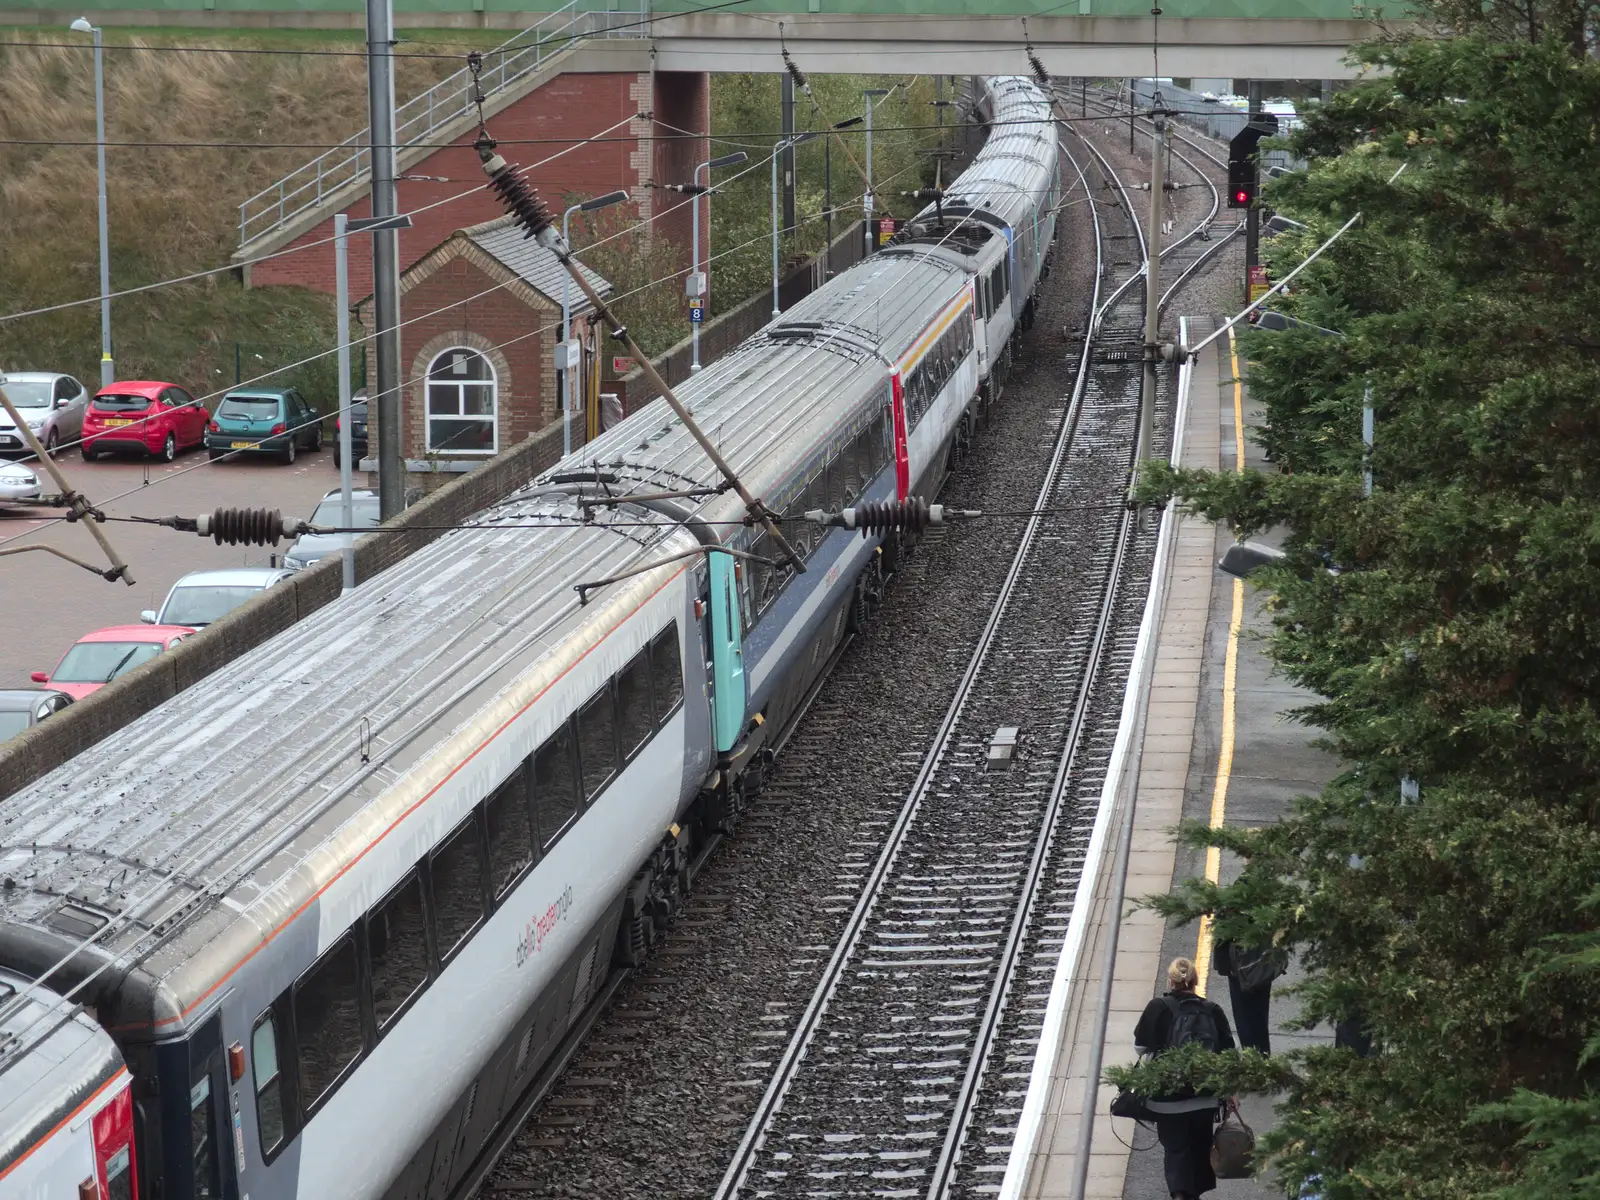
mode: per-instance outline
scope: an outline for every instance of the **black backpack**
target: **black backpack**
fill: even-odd
[[[1210,1002],[1192,994],[1180,997],[1168,994],[1162,999],[1173,1016],[1166,1049],[1175,1049],[1190,1043],[1199,1043],[1205,1050],[1217,1052],[1221,1045],[1220,1031]]]

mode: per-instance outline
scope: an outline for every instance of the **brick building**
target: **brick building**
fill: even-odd
[[[628,191],[632,208],[654,233],[681,247],[686,268],[691,240],[691,207],[682,194],[651,189],[649,183],[689,183],[695,165],[708,159],[709,76],[703,73],[565,70],[551,76],[515,98],[496,97],[487,123],[508,162],[527,169],[527,176],[557,216],[567,203],[621,189]],[[414,265],[458,230],[504,213],[493,194],[481,186],[485,179],[473,145],[476,121],[465,121],[463,130],[441,149],[411,148],[399,152],[398,209],[413,217],[413,226],[398,233],[401,270]],[[370,186],[346,188],[270,234],[254,238],[239,250],[241,260],[332,238],[332,215],[341,210],[353,218],[371,215]],[[247,286],[291,284],[334,292],[334,253],[330,242],[243,268]],[[353,237],[349,258],[351,295],[372,292],[370,241]],[[708,235],[706,206],[702,206],[702,238]]]
[[[555,350],[560,339],[561,305],[566,272],[553,253],[524,236],[508,216],[453,232],[401,274],[401,305],[407,321],[400,329],[401,401],[401,452],[407,464],[407,486],[431,490],[529,437],[559,416]],[[584,343],[583,365],[574,372],[580,400],[590,399],[584,383],[594,377],[595,332],[591,327],[592,307],[574,285],[568,293],[575,340]],[[613,290],[609,282],[584,267],[585,277],[602,296]],[[375,407],[369,410],[369,453],[376,454],[378,431]],[[370,328],[371,294],[356,308],[361,323]],[[582,442],[582,421],[575,423],[575,437]],[[369,458],[362,469],[376,470]]]

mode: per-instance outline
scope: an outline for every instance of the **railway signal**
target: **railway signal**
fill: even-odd
[[[1253,115],[1247,124],[1230,142],[1228,171],[1229,177],[1228,208],[1247,209],[1254,204],[1258,190],[1259,174],[1258,145],[1263,138],[1275,135],[1279,131],[1276,115],[1264,112]]]

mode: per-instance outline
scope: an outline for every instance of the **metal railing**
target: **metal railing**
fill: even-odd
[[[499,47],[485,53],[481,76],[484,95],[489,98],[546,67],[554,59],[587,38],[648,38],[649,0],[572,0]],[[273,233],[304,212],[322,205],[334,192],[370,175],[370,132],[367,128],[239,204],[240,248]],[[470,70],[464,67],[429,90],[397,107],[395,116],[396,146],[399,151],[423,141],[474,108]]]

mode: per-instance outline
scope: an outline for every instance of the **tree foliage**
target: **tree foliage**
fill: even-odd
[[[1248,335],[1252,391],[1267,410],[1263,442],[1283,473],[1152,472],[1142,483],[1149,498],[1170,496],[1243,534],[1285,526],[1288,557],[1265,576],[1274,623],[1268,647],[1281,672],[1320,696],[1303,714],[1352,765],[1318,796],[1299,799],[1280,824],[1258,831],[1185,829],[1189,843],[1225,846],[1246,859],[1241,878],[1226,888],[1195,881],[1153,903],[1173,918],[1216,912],[1219,936],[1296,946],[1310,973],[1302,995],[1305,1024],[1358,1017],[1379,1046],[1371,1058],[1328,1047],[1293,1055],[1278,1126],[1265,1144],[1290,1188],[1315,1175],[1324,1197],[1600,1196],[1596,1039],[1600,1032],[1600,909],[1586,901],[1600,876],[1600,627],[1593,602],[1600,580],[1600,188],[1600,67],[1555,39],[1514,45],[1473,37],[1368,49],[1366,58],[1393,76],[1357,86],[1311,114],[1295,142],[1311,169],[1271,184],[1268,203],[1309,226],[1271,249],[1274,270],[1292,267],[1358,210],[1364,220],[1298,278],[1287,308],[1342,338],[1302,331]],[[1363,498],[1360,409],[1368,393],[1376,413],[1375,492]],[[1418,801],[1401,802],[1400,778],[1420,781]]]

